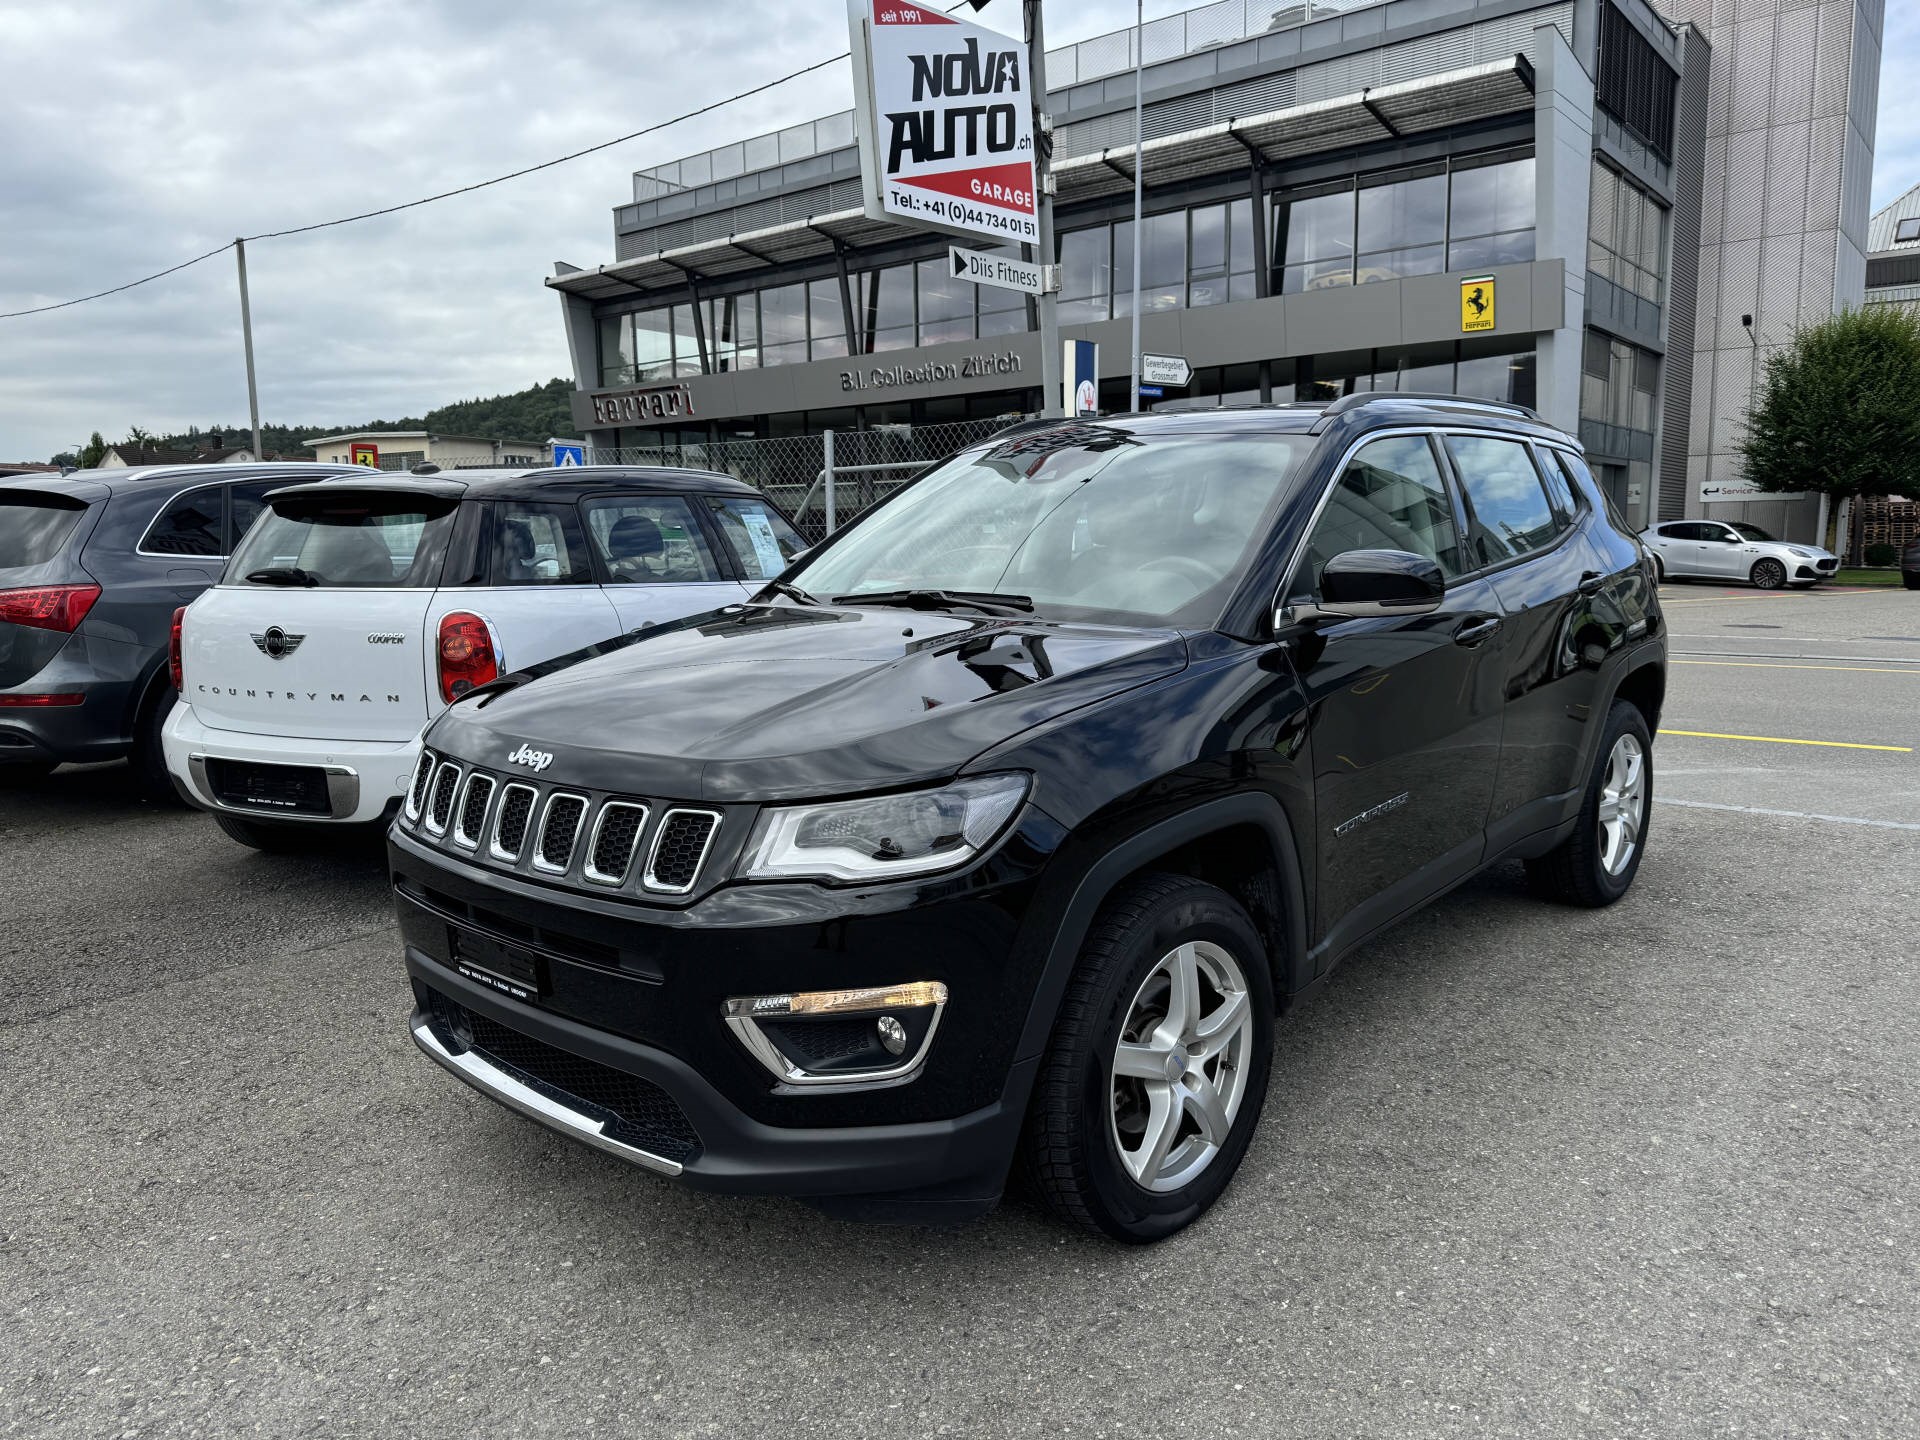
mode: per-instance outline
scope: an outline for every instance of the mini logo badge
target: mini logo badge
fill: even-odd
[[[523,742],[520,747],[507,757],[507,763],[527,766],[536,772],[542,772],[552,764],[554,757],[550,752],[536,751]]]
[[[292,654],[301,644],[306,636],[286,632],[278,626],[272,626],[262,633],[255,633],[250,636],[259,649],[270,658],[278,660]]]

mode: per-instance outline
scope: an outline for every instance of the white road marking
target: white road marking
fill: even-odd
[[[1656,797],[1656,804],[1785,818],[1795,818],[1868,827],[1920,832],[1920,823],[1892,821],[1766,808]]]

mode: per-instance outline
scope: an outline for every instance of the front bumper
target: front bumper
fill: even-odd
[[[269,736],[220,729],[203,724],[188,703],[176,704],[163,729],[163,746],[170,775],[184,796],[202,809],[289,823],[336,824],[371,824],[390,817],[407,785],[421,748],[417,737],[400,743]],[[208,760],[317,768],[325,772],[331,812],[325,815],[261,809],[224,802],[216,795],[207,772]]]
[[[766,1124],[744,1113],[694,1068],[673,1054],[501,998],[408,947],[407,962],[417,1003],[409,1024],[418,1048],[471,1087],[540,1124],[647,1170],[706,1190],[859,1202],[927,1216],[976,1210],[998,1199],[1019,1127],[1034,1062],[1012,1077],[998,1100],[956,1118],[897,1124],[798,1128]]]

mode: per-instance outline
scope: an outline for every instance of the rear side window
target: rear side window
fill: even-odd
[[[153,521],[138,548],[149,554],[213,557],[226,553],[222,537],[223,487],[213,486],[185,492],[174,497]]]
[[[1331,493],[1312,534],[1303,566],[1292,587],[1297,595],[1318,594],[1320,573],[1329,559],[1350,551],[1368,549],[1408,552],[1434,560],[1449,579],[1463,573],[1456,523],[1437,462],[1425,435],[1392,436],[1368,442],[1356,452]]]
[[[705,502],[727,546],[740,567],[742,576],[749,580],[767,580],[783,572],[793,557],[806,548],[806,542],[778,512],[764,501],[754,498],[713,496]]]
[[[269,479],[236,484],[229,488],[228,534],[230,547],[236,546],[265,508],[265,496],[277,488],[285,488],[288,483],[285,479]]]
[[[592,571],[576,514],[570,506],[500,501],[494,510],[492,584],[504,586],[593,584]]]
[[[43,496],[0,496],[0,571],[42,565],[57,557],[85,511],[85,505],[58,505]]]
[[[1477,566],[1498,565],[1550,545],[1563,527],[1554,513],[1526,446],[1518,441],[1490,437],[1454,435],[1445,440],[1465,493],[1470,513],[1468,548]]]
[[[720,581],[723,577],[688,500],[678,496],[636,496],[590,502],[586,508],[588,533],[614,584],[694,583]]]
[[[455,504],[406,496],[374,497],[359,495],[335,497],[296,497],[276,503],[248,534],[228,567],[227,581],[263,585],[339,588],[429,588],[437,583]]]

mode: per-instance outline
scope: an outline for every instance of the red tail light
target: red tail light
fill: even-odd
[[[71,634],[79,626],[101,594],[101,587],[94,584],[23,588],[0,590],[0,621]]]
[[[28,694],[0,694],[0,707],[37,708],[78,706],[84,702],[85,696],[79,693],[32,693]]]
[[[437,648],[439,683],[443,700],[450,704],[477,687],[491,682],[499,676],[499,659],[489,627],[479,616],[465,612],[450,612],[440,622]]]
[[[169,670],[171,682],[176,692],[184,693],[183,657],[183,622],[185,607],[175,609],[171,620],[169,648]]]

